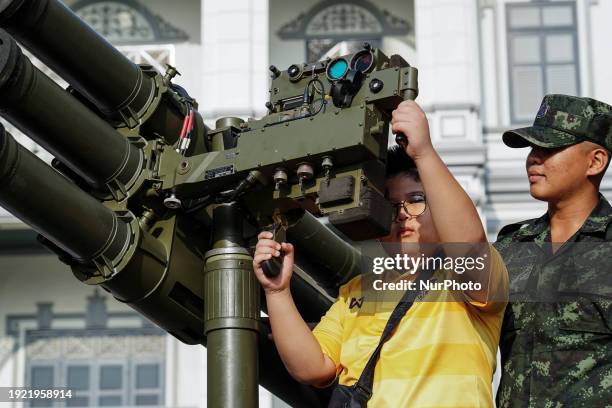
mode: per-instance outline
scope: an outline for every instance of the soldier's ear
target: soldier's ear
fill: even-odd
[[[590,151],[588,156],[589,160],[589,165],[587,169],[587,176],[603,176],[608,167],[610,159],[610,152],[602,147],[597,146]]]

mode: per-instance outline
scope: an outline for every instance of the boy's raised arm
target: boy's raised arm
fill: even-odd
[[[441,243],[487,244],[486,234],[477,211],[471,199],[454,177],[433,147],[430,136],[428,123],[425,113],[415,101],[404,101],[392,113],[392,133],[403,132],[409,140],[405,151],[415,162],[421,182],[424,188],[432,218]],[[486,306],[490,300],[490,293],[496,293],[495,288],[492,292],[490,284],[498,285],[501,278],[498,270],[491,269],[491,262],[487,261],[484,270],[471,269],[457,276],[458,280],[469,282],[480,282],[482,290],[464,291],[467,298]],[[477,245],[472,248],[468,245],[461,246],[447,245],[444,252],[451,256],[468,256],[475,257],[484,255],[488,261],[489,245]]]
[[[391,124],[393,133],[403,132],[409,140],[405,152],[415,161],[421,181],[423,185],[436,229],[442,243],[482,243],[487,241],[486,235],[477,211],[471,199],[455,179],[432,145],[426,115],[417,103],[413,101],[404,101],[393,111]]]

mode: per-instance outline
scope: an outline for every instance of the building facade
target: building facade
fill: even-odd
[[[176,66],[182,75],[175,80],[199,101],[199,109],[210,126],[221,116],[260,117],[266,114],[270,63],[284,69],[291,64],[347,53],[367,41],[389,54],[399,54],[419,69],[419,102],[427,113],[436,147],[478,207],[491,240],[504,224],[541,215],[546,206],[530,198],[523,165],[528,149],[508,149],[500,140],[505,129],[530,125],[544,93],[566,93],[592,97],[612,104],[612,25],[612,2],[605,0],[299,0],[111,0],[78,0],[65,3],[135,62],[151,64],[161,71],[167,63]],[[35,243],[33,232],[0,208],[0,386],[69,386],[77,391],[77,398],[68,404],[58,403],[54,406],[131,406],[204,407],[206,403],[206,349],[182,344],[106,294],[80,284],[63,264]],[[52,157],[12,128],[19,141],[48,161]],[[260,407],[281,407],[282,403],[262,389],[260,395]],[[604,194],[612,199],[612,184],[608,174],[602,186]]]

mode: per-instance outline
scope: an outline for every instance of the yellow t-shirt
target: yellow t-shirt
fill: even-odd
[[[456,294],[446,291],[429,291],[422,300],[415,302],[399,324],[395,332],[382,348],[374,373],[373,394],[367,406],[379,408],[388,407],[493,407],[491,382],[496,363],[496,355],[502,321],[506,302],[489,302],[485,303],[457,301]],[[336,365],[339,383],[350,386],[356,382],[380,339],[381,334],[398,299],[391,305],[387,302],[373,301],[366,296],[377,296],[372,290],[362,293],[362,277],[358,276],[340,288],[339,297],[314,329],[314,334],[324,353],[330,357]],[[506,293],[508,285],[508,274],[499,253],[491,247],[490,287],[496,287]]]

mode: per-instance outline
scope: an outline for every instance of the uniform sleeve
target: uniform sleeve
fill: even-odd
[[[348,291],[345,284],[340,289],[338,298],[322,318],[318,325],[313,329],[313,334],[321,347],[322,351],[333,361],[336,367],[336,377],[341,372],[340,358],[342,342],[344,320],[347,310],[346,295]]]
[[[509,279],[507,269],[501,256],[494,246],[489,245],[490,252],[489,273],[489,283],[487,291],[487,301],[485,302],[470,300],[469,303],[476,308],[484,312],[498,312],[503,310],[507,304],[509,283]]]

